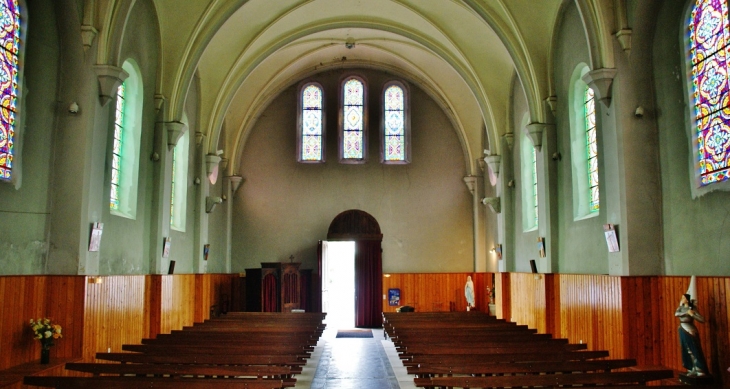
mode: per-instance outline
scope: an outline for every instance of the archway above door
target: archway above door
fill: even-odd
[[[364,211],[352,209],[342,212],[333,219],[328,229],[327,240],[334,241],[352,240],[356,241],[363,240],[373,240],[382,241],[383,236],[381,232],[380,227],[376,219],[371,215]]]

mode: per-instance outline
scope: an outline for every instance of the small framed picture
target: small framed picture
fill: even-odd
[[[546,257],[545,245],[545,241],[544,237],[538,237],[537,240],[537,245],[539,257],[543,258]]]
[[[103,223],[98,222],[96,223],[92,223],[92,228],[90,238],[89,247],[88,251],[93,252],[98,252],[100,247],[100,243],[102,235],[103,229]]]
[[[165,258],[169,257],[171,245],[171,239],[170,237],[166,237],[163,241],[163,250],[162,257]]]
[[[203,248],[203,250],[204,260],[207,261],[208,259],[210,248],[210,244],[205,244]]]

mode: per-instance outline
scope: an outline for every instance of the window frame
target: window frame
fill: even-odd
[[[537,175],[537,153],[531,139],[528,137],[526,128],[529,122],[529,117],[525,115],[522,121],[522,130],[519,144],[520,150],[520,160],[521,194],[522,229],[525,233],[538,230],[539,225],[539,205]]]
[[[139,66],[130,58],[124,61],[122,67],[128,74],[127,79],[121,84],[125,86],[125,102],[123,110],[123,120],[124,124],[123,135],[129,139],[122,142],[122,158],[120,162],[120,172],[119,209],[114,209],[111,205],[111,197],[114,131],[116,125],[117,97],[115,97],[111,118],[112,122],[112,134],[110,142],[110,151],[111,159],[109,169],[109,197],[110,204],[109,208],[110,214],[130,219],[136,219],[139,184],[139,172],[141,145],[142,122],[144,95],[144,88],[142,76]]]
[[[411,143],[410,98],[410,90],[407,84],[398,80],[391,80],[383,84],[381,95],[381,105],[380,150],[380,162],[384,164],[399,165],[411,163]],[[393,86],[397,86],[402,90],[403,96],[403,148],[404,158],[401,160],[386,160],[386,149],[387,145],[386,138],[386,91]]]
[[[0,178],[0,184],[8,184],[13,186],[17,190],[21,187],[22,181],[22,156],[25,115],[25,105],[24,61],[27,38],[28,22],[28,14],[25,0],[16,0],[15,2],[18,12],[18,45],[17,52],[16,87],[14,124],[12,130],[13,150],[9,154],[11,160],[10,175],[9,179]]]
[[[368,145],[369,135],[368,126],[369,121],[368,108],[368,84],[366,80],[363,76],[355,74],[348,74],[342,78],[339,84],[339,94],[338,137],[339,163],[346,164],[365,164],[368,160]],[[345,150],[344,144],[345,136],[344,132],[345,112],[345,101],[344,91],[345,85],[350,79],[355,79],[362,83],[363,88],[362,123],[362,158],[345,158],[344,154]]]
[[[682,62],[686,70],[685,84],[686,110],[685,108],[687,142],[689,151],[688,164],[688,168],[690,179],[690,187],[692,198],[696,198],[705,194],[715,191],[730,191],[730,179],[712,182],[704,185],[702,183],[702,178],[699,168],[699,155],[698,130],[697,119],[695,119],[695,105],[692,58],[691,56],[692,40],[690,34],[690,23],[693,11],[697,1],[688,1],[684,16],[681,21],[680,36],[680,44],[682,52]],[[730,50],[730,44],[725,46],[726,50]],[[726,79],[725,82],[730,84],[730,79]],[[725,3],[728,8],[730,7],[726,0]],[[723,109],[716,111],[720,113]]]
[[[324,87],[318,82],[310,80],[300,84],[298,88],[297,121],[297,143],[296,141],[297,162],[308,164],[326,163],[326,95]],[[313,85],[319,88],[322,97],[321,120],[321,131],[320,136],[321,158],[318,160],[305,160],[302,155],[303,145],[304,106],[303,93],[306,88]]]
[[[596,159],[597,173],[599,177],[598,184],[599,208],[591,211],[591,194],[586,115],[585,111],[586,103],[586,90],[591,87],[581,78],[591,70],[586,63],[579,63],[573,71],[570,81],[568,94],[568,106],[570,125],[570,155],[572,188],[573,220],[577,221],[592,218],[600,215],[600,194],[601,190],[600,179],[600,146],[598,136],[599,127],[598,104],[594,96],[594,113],[597,155]]]

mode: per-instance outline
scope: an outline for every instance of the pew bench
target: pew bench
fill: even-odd
[[[610,359],[608,360],[570,361],[552,361],[518,362],[511,363],[489,362],[478,360],[456,364],[430,363],[425,362],[407,368],[409,374],[414,374],[418,378],[427,378],[440,376],[461,375],[473,374],[478,375],[518,374],[560,373],[591,372],[609,372],[616,369],[632,367],[636,365],[636,359]]]
[[[11,387],[19,387],[25,376],[33,376],[45,374],[57,370],[68,362],[76,362],[82,358],[51,358],[49,364],[40,364],[38,360],[11,367],[0,371],[0,388]]]
[[[457,388],[494,388],[517,387],[549,387],[587,385],[599,385],[603,389],[607,386],[632,385],[644,385],[649,381],[659,380],[673,377],[673,370],[655,370],[653,371],[603,372],[585,373],[551,374],[513,375],[489,376],[458,376],[444,377],[418,378],[414,380],[416,387],[437,388],[442,387]]]
[[[204,389],[208,388],[227,389],[279,389],[283,387],[283,382],[274,380],[240,379],[192,378],[133,377],[25,377],[24,384],[29,385],[62,389],[97,389],[101,388],[110,389],[148,388],[171,389]]]

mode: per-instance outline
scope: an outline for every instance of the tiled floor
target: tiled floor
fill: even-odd
[[[297,376],[297,383],[296,388],[331,389],[404,389],[415,388],[412,376],[408,376],[391,341],[383,339],[383,330],[373,329],[373,338],[336,338],[336,330],[327,329],[323,335],[304,369],[302,374]]]

